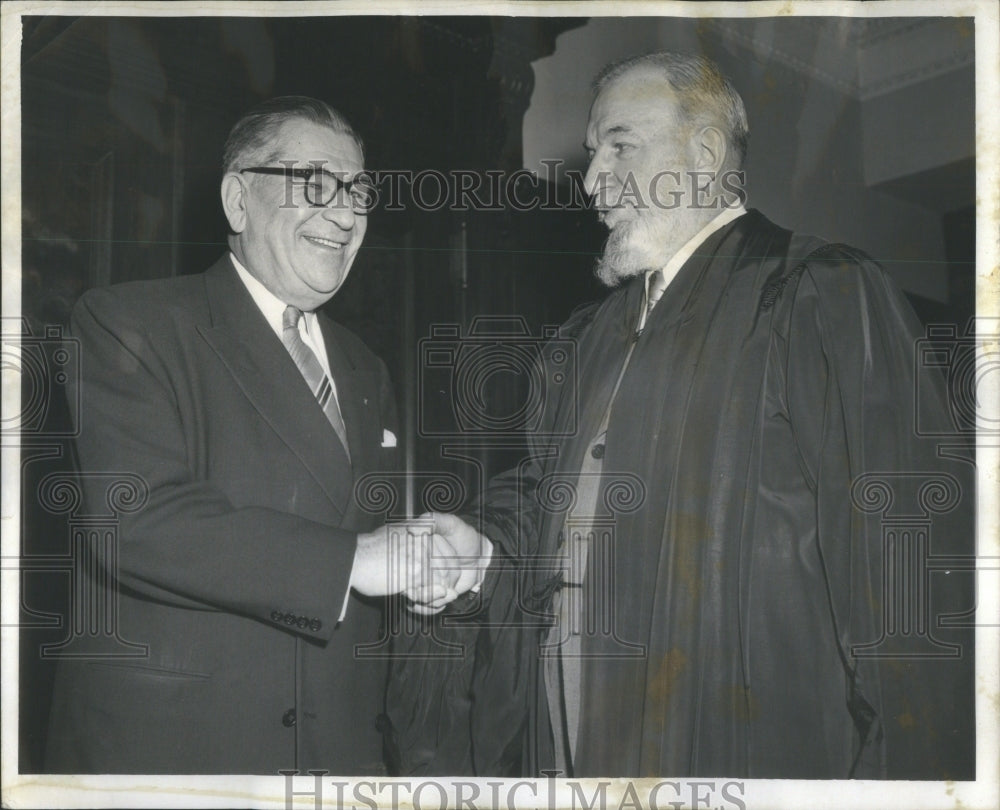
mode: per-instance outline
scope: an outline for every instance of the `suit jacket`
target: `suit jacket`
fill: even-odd
[[[348,436],[353,466],[291,358],[256,306],[227,257],[203,274],[91,290],[81,298],[72,315],[72,333],[80,342],[82,373],[78,449],[84,495],[89,513],[108,513],[108,482],[117,475],[138,481],[137,508],[117,502],[117,544],[94,544],[100,567],[114,574],[104,592],[118,599],[117,632],[121,639],[148,647],[144,657],[98,657],[62,661],[57,676],[45,770],[57,772],[237,773],[273,774],[286,767],[355,774],[382,772],[380,736],[376,728],[386,676],[378,653],[382,602],[351,595],[344,621],[338,623],[348,586],[358,532],[375,528],[382,519],[361,509],[354,493],[359,478],[396,467],[395,450],[383,446],[383,430],[396,431],[394,400],[385,366],[354,335],[321,315],[320,322]]]

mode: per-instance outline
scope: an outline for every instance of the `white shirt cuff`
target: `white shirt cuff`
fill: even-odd
[[[348,602],[350,595],[351,590],[350,585],[345,594],[341,612],[338,618],[338,623],[342,622],[345,618],[348,606]]]

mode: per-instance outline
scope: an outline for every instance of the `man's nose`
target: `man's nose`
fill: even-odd
[[[605,161],[601,159],[599,155],[595,155],[591,160],[584,179],[584,189],[588,195],[596,199],[601,192],[607,193],[608,188],[612,183],[614,175],[607,167]]]
[[[354,227],[357,215],[352,206],[352,199],[345,189],[341,189],[323,209],[320,215],[336,224],[342,229],[350,230]]]

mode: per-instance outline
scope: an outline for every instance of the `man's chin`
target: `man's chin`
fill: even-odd
[[[643,273],[645,268],[635,261],[625,252],[610,251],[605,250],[604,254],[598,258],[595,268],[595,275],[604,286],[611,288],[616,287],[627,280]]]
[[[648,268],[661,265],[657,257],[653,257],[650,250],[644,249],[636,231],[635,223],[623,222],[614,227],[609,234],[605,244],[603,254],[598,258],[595,270],[595,275],[601,283],[608,287],[615,287],[627,280],[641,274]]]

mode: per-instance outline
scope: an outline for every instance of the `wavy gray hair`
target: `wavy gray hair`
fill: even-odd
[[[732,154],[732,168],[741,169],[745,159],[749,135],[749,130],[744,102],[739,94],[713,61],[701,56],[689,56],[667,51],[640,55],[613,62],[604,67],[591,84],[595,96],[607,85],[634,69],[648,67],[660,70],[678,96],[681,112],[691,124],[710,122],[722,125]]]

